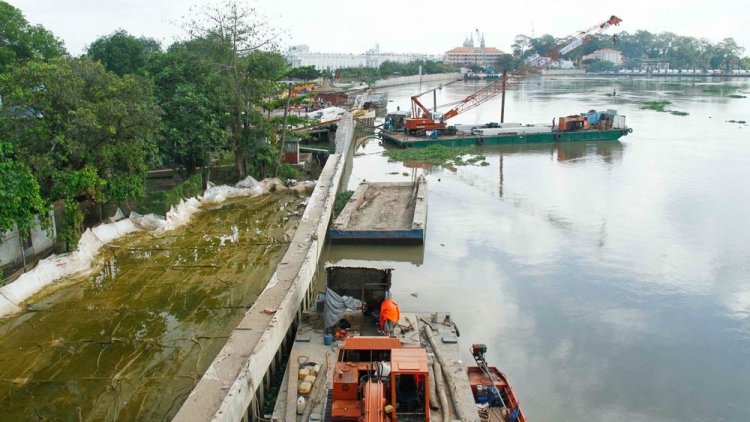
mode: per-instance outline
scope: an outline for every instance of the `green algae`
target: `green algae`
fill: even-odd
[[[304,209],[303,198],[278,195],[232,201],[224,206],[196,214],[189,225],[161,235],[140,233],[126,237],[103,249],[94,275],[61,281],[30,300],[33,304],[28,312],[3,320],[0,325],[0,411],[4,420],[32,420],[79,421],[79,407],[82,420],[103,421],[170,420],[223,346],[232,330],[257,298],[283,256]]]

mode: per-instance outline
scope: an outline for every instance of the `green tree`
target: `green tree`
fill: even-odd
[[[300,79],[306,81],[313,80],[321,76],[321,72],[316,69],[315,66],[309,65],[311,66],[304,66],[291,69],[288,71],[286,77],[291,78]]]
[[[147,62],[149,56],[161,52],[160,44],[154,39],[145,37],[137,38],[122,30],[118,30],[109,35],[99,38],[90,45],[87,50],[88,57],[95,61],[99,61],[109,70],[120,76],[127,74],[140,74]]]
[[[258,145],[275,144],[274,130],[262,114],[262,106],[272,97],[280,92],[278,81],[287,71],[287,62],[278,52],[275,42],[278,38],[276,33],[263,22],[256,10],[240,6],[235,0],[229,0],[217,7],[205,7],[200,14],[200,19],[193,20],[187,26],[188,33],[195,42],[201,44],[201,59],[210,63],[220,80],[216,87],[220,92],[228,133],[229,147],[234,154],[238,174],[243,177],[249,173],[253,154],[259,153]]]
[[[153,99],[149,82],[130,75],[121,78],[88,59],[63,59],[46,62],[34,61],[0,77],[0,92],[6,105],[22,110],[34,110],[38,118],[0,119],[0,136],[14,144],[15,157],[31,169],[39,184],[42,198],[49,203],[61,198],[66,201],[66,223],[59,233],[73,247],[78,239],[77,229],[82,219],[79,204],[85,202],[101,205],[111,199],[125,200],[143,195],[147,159],[155,152],[155,139],[158,134],[160,110]]]
[[[63,42],[53,36],[53,34],[40,25],[30,25],[21,12],[6,2],[0,0],[0,48],[0,73],[8,72],[17,63],[30,60],[35,58],[50,59],[67,55]]]
[[[162,117],[162,128],[163,138],[159,144],[160,155],[164,164],[184,169],[189,176],[195,174],[198,168],[205,166],[226,147],[226,124],[218,90],[221,80],[216,77],[214,70],[210,63],[202,59],[199,50],[202,44],[191,41],[181,43],[175,43],[163,54],[154,56],[147,68],[154,81],[156,98],[164,113]]]
[[[40,188],[31,170],[26,164],[16,160],[12,144],[5,142],[0,142],[0,234],[10,230],[15,227],[23,234],[28,233],[29,229],[33,227],[38,215],[41,222],[46,222],[47,205],[40,195]],[[1,118],[9,118],[8,115]]]

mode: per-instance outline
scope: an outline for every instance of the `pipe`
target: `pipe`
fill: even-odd
[[[436,379],[433,367],[435,363],[434,358],[429,366],[428,364],[429,382],[429,397],[430,405],[431,409],[436,410],[442,408],[438,402],[438,391],[436,388]]]
[[[463,421],[467,420],[461,409],[460,404],[458,401],[458,390],[452,377],[447,374],[444,378],[448,385],[448,390],[451,396],[457,418]],[[448,366],[445,362],[433,338],[433,330],[428,326],[424,327],[426,336],[432,347],[434,353],[440,364],[441,368],[443,367],[447,368]]]
[[[432,369],[435,374],[436,383],[436,387],[440,401],[442,418],[443,422],[447,422],[451,420],[451,410],[446,393],[445,394],[446,389],[444,383],[444,379],[442,371],[440,365],[437,361],[433,361]]]

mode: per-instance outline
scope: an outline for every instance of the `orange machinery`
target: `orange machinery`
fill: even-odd
[[[302,91],[308,91],[315,92],[316,90],[315,85],[313,84],[304,84],[306,85],[302,85],[294,86],[292,89],[292,98],[296,98],[297,97],[299,92]]]
[[[444,114],[433,113],[418,100],[423,93],[411,97],[412,105],[412,117],[404,119],[404,131],[409,134],[414,134],[428,130],[437,130],[442,133],[447,129],[446,121],[459,114],[474,108],[503,92],[508,88],[518,84],[530,76],[545,68],[551,64],[560,60],[570,52],[594,39],[594,36],[614,25],[618,25],[623,20],[613,15],[607,20],[590,28],[576,33],[566,38],[558,46],[514,71],[508,73],[506,78],[500,78],[495,82],[459,101],[448,105],[456,105]]]
[[[427,354],[423,348],[402,346],[399,339],[386,337],[353,337],[348,339],[339,346],[337,359],[333,373],[333,402],[331,408],[331,418],[336,421],[388,422],[397,422],[399,412],[409,412],[410,418],[416,415],[424,415],[424,422],[430,421],[429,397],[429,382]]]
[[[558,122],[558,127],[559,131],[563,132],[581,130],[586,130],[590,128],[588,117],[584,116],[574,116],[559,117]]]

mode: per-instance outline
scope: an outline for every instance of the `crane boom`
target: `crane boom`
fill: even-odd
[[[588,29],[580,31],[573,35],[567,37],[558,46],[516,70],[508,74],[505,84],[505,89],[518,84],[530,76],[545,68],[552,63],[559,61],[567,54],[590,41],[596,35],[604,31],[613,25],[618,25],[623,20],[613,15],[609,19]],[[418,100],[419,95],[412,97],[412,108],[414,112],[413,117],[405,120],[405,129],[413,132],[418,130],[445,129],[444,121],[478,106],[499,94],[503,91],[503,78],[470,95],[444,114],[441,122],[436,122],[428,117],[429,112]],[[419,109],[423,111],[422,115],[417,114]]]

